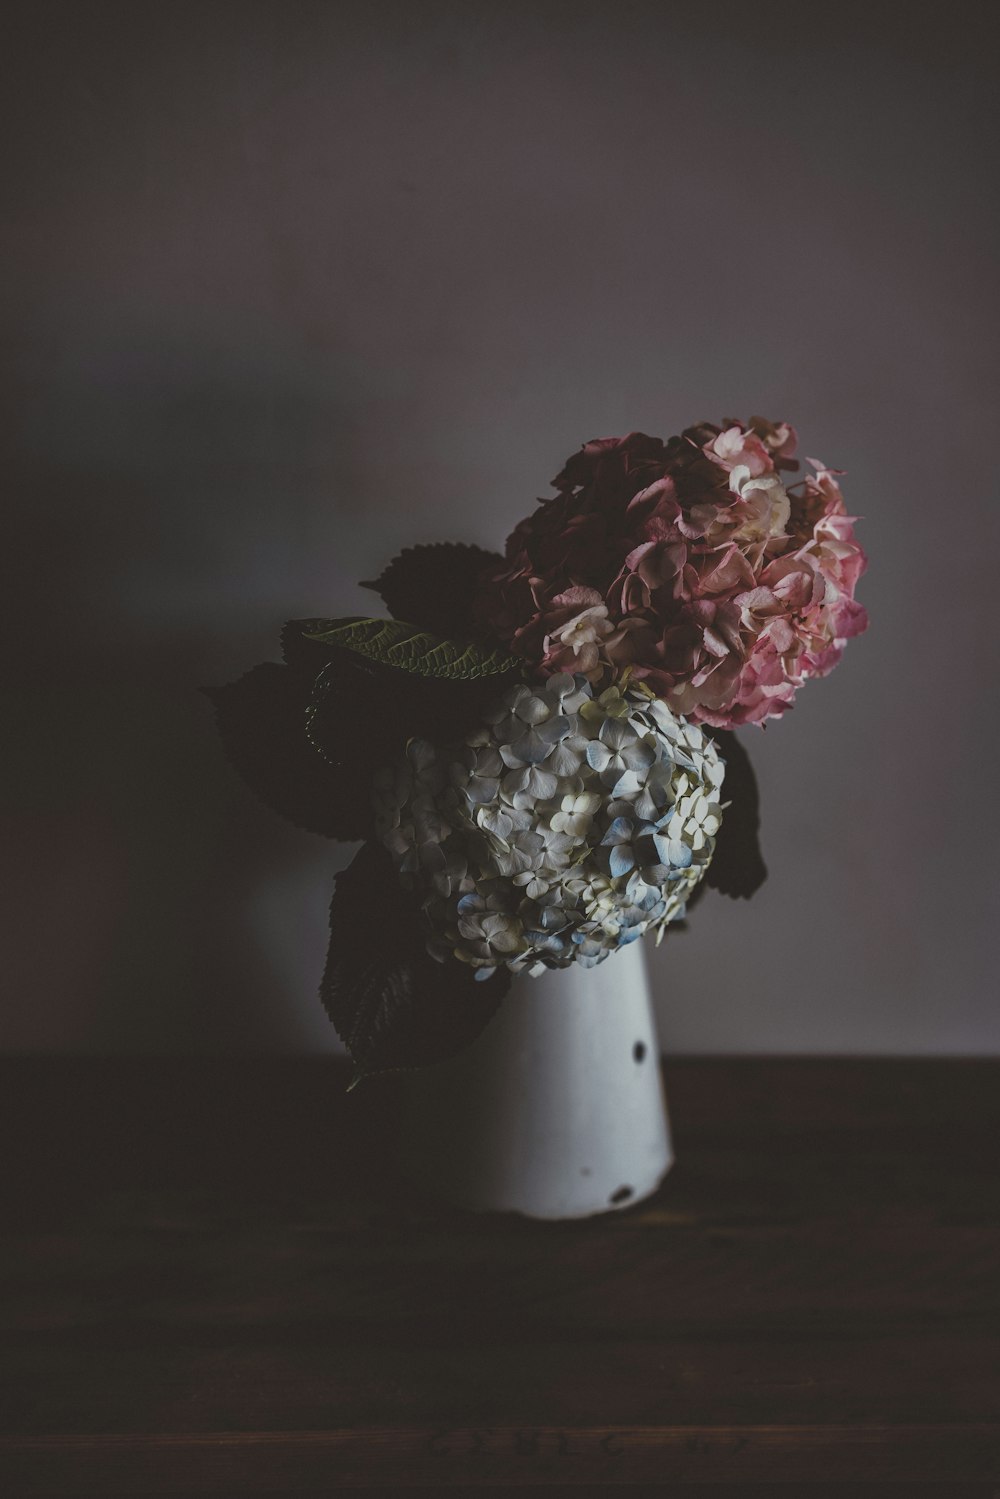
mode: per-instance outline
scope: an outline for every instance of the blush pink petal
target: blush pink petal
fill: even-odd
[[[580,586],[574,586],[552,597],[552,604],[561,608],[571,608],[577,611],[597,606],[601,606],[604,602],[602,596],[596,589]]]
[[[508,540],[506,560],[483,577],[479,622],[542,672],[583,671],[594,681],[627,667],[677,711],[718,728],[762,722],[786,712],[803,682],[831,671],[847,640],[865,630],[868,616],[853,595],[867,564],[839,489],[839,472],[811,459],[812,472],[786,486],[784,475],[795,468],[796,433],[789,425],[754,416],[749,422],[702,423],[666,443],[640,433],[588,443],[564,465],[555,482],[556,495],[519,524]]]

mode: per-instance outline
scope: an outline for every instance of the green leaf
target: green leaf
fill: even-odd
[[[488,651],[476,657],[476,649],[445,642],[454,661],[468,655],[460,669],[470,675],[422,675],[363,651],[339,643],[343,626],[367,625],[375,629],[347,629],[347,637],[362,642],[387,626],[412,637],[413,629],[390,622],[314,619],[288,622],[281,633],[285,666],[266,662],[236,682],[207,691],[216,708],[218,725],[229,758],[253,790],[275,811],[311,831],[348,841],[366,837],[372,832],[371,780],[378,767],[393,763],[413,735],[444,743],[461,740],[482,718],[510,680]],[[509,657],[513,669],[522,664]]]
[[[319,753],[335,764],[344,752],[346,740],[361,748],[368,762],[367,782],[377,768],[395,761],[411,737],[425,738],[441,746],[461,742],[469,731],[480,727],[503,687],[504,679],[489,678],[467,681],[423,677],[367,660],[351,652],[334,650],[313,683],[305,719],[306,734]]]
[[[361,585],[377,592],[395,619],[411,621],[421,629],[446,638],[474,636],[477,632],[476,608],[484,576],[504,564],[501,554],[460,543],[439,543],[408,548],[393,560],[378,579]]]
[[[765,881],[767,874],[759,843],[759,794],[756,779],[746,748],[731,730],[707,729],[726,764],[726,775],[722,790],[723,801],[730,803],[724,811],[713,857],[704,881],[706,885],[734,898],[749,898]]]
[[[236,682],[205,690],[214,705],[221,739],[231,763],[261,800],[273,810],[299,826],[328,837],[353,840],[369,835],[373,814],[366,786],[371,773],[368,749],[361,741],[342,737],[340,761],[322,757],[306,736],[306,719],[312,681],[277,663],[260,664]]]
[[[447,1058],[471,1043],[491,1019],[509,986],[510,974],[501,968],[488,981],[477,981],[471,968],[454,959],[439,964],[426,952],[426,927],[417,900],[402,887],[389,855],[379,843],[365,843],[348,869],[338,875],[330,912],[330,946],[321,988],[322,1002],[361,1075],[421,1067]]]
[[[469,681],[511,675],[522,667],[523,663],[504,649],[441,638],[402,621],[365,618],[305,622],[315,627],[303,631],[305,640],[349,650],[373,662],[424,677],[460,681]]]

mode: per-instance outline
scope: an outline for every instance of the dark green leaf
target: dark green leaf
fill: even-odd
[[[444,639],[401,621],[359,618],[310,622],[314,627],[303,632],[306,640],[351,651],[371,661],[423,677],[462,681],[491,677],[513,676],[522,666],[520,660],[503,649]]]
[[[759,796],[756,779],[745,747],[732,731],[709,729],[726,764],[726,775],[722,790],[722,801],[731,803],[724,812],[714,854],[705,878],[705,884],[729,896],[748,898],[762,885],[767,875],[759,844]]]
[[[487,571],[503,563],[502,555],[472,545],[443,543],[417,546],[405,550],[393,560],[378,579],[361,585],[376,590],[394,618],[410,621],[422,629],[446,638],[474,636],[477,632],[475,610],[482,578]]]
[[[305,724],[309,738],[318,751],[335,764],[343,751],[344,736],[350,735],[364,743],[370,773],[395,759],[411,737],[425,738],[440,746],[461,741],[467,732],[479,726],[501,689],[495,679],[461,682],[422,677],[366,661],[345,651],[334,654],[314,682]]]
[[[503,969],[484,982],[475,981],[472,969],[455,959],[439,964],[426,952],[426,928],[416,900],[402,887],[386,850],[371,841],[363,846],[348,869],[338,875],[330,913],[330,946],[321,988],[322,1002],[361,1074],[415,1068],[443,1060],[472,1042],[494,1014],[509,985],[510,975]]]
[[[288,620],[281,629],[281,648],[284,661],[295,670],[306,675],[312,680],[337,651],[315,638],[315,633],[331,622],[323,619]]]
[[[401,755],[409,737],[420,736],[442,744],[459,740],[476,725],[505,684],[503,677],[453,681],[423,677],[372,661],[354,652],[309,640],[294,621],[283,631],[287,666],[266,662],[236,682],[207,692],[216,708],[219,731],[232,764],[267,805],[297,824],[324,835],[352,841],[369,835],[372,825],[370,789],[374,771]]]
[[[264,663],[233,683],[206,691],[215,706],[220,737],[232,763],[252,789],[270,808],[302,827],[325,836],[351,840],[366,836],[372,824],[367,785],[371,769],[364,745],[354,740],[344,740],[342,761],[333,764],[320,755],[306,736],[306,716],[311,682],[283,665]]]

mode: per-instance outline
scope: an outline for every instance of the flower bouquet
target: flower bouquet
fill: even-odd
[[[749,897],[766,876],[757,841],[757,794],[748,756],[733,730],[784,714],[807,679],[827,675],[867,617],[853,595],[865,562],[833,470],[813,460],[799,478],[792,427],[755,418],[696,425],[666,442],[640,433],[589,442],[565,463],[548,498],[514,528],[504,556],[459,543],[418,546],[403,552],[373,584],[392,617],[296,620],[283,628],[283,664],[267,663],[213,694],[228,753],[253,788],[280,813],[321,834],[363,844],[335,884],[322,1000],[360,1075],[436,1063],[476,1040],[517,976],[595,967],[649,932],[659,941],[707,885],[733,897]]]

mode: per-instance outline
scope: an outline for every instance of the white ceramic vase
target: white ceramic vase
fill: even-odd
[[[659,1065],[659,1054],[642,943],[638,940],[593,969],[573,967],[515,981],[495,1018],[473,1045],[453,1059],[408,1077],[400,1151],[404,1172],[421,1189],[469,1208],[516,1212],[543,1219],[579,1218],[627,1207],[655,1191],[673,1160]]]

